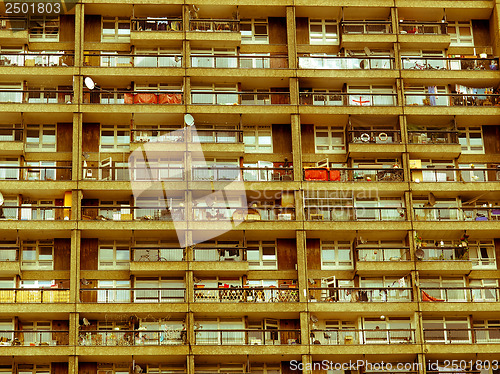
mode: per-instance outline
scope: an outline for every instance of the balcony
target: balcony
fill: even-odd
[[[500,343],[500,328],[481,328],[459,329],[452,328],[446,329],[426,329],[424,326],[424,340],[426,344],[496,344]]]
[[[201,105],[271,105],[286,105],[290,104],[290,94],[287,92],[274,92],[264,91],[260,92],[256,91],[239,91],[219,92],[201,91],[193,90],[191,93],[191,100],[192,104]]]
[[[69,52],[45,53],[41,52],[15,53],[10,53],[0,52],[0,66],[25,67],[63,67],[74,66],[74,52]]]
[[[341,45],[346,48],[363,47],[367,45],[381,48],[382,47],[392,47],[392,43],[397,41],[396,35],[393,34],[392,29],[392,23],[390,20],[370,21],[361,21],[343,20],[340,25],[341,27]]]
[[[412,157],[422,157],[443,156],[445,155],[451,158],[457,158],[461,153],[461,146],[458,139],[458,130],[408,130],[408,151]]]
[[[440,71],[444,70],[449,71],[460,71],[467,70],[469,75],[471,71],[497,71],[499,68],[499,62],[498,58],[459,58],[455,57],[451,58],[435,57],[403,57],[401,60],[403,70],[436,70]]]
[[[8,103],[15,104],[19,103],[26,104],[71,104],[73,101],[73,90],[58,90],[54,89],[36,90],[32,89],[24,90],[4,90],[0,90],[0,103]]]
[[[107,53],[102,51],[88,52],[88,51],[84,53],[84,66],[97,67],[109,67],[118,68],[123,67],[146,68],[168,67],[173,68],[178,67],[182,67],[182,54],[171,54],[155,53],[145,54],[137,53],[133,54],[119,53]]]
[[[332,169],[324,167],[311,167],[307,168],[304,168],[303,172],[305,181],[325,181],[348,182],[404,182],[404,174],[403,169],[397,168],[346,168]]]
[[[187,332],[184,330],[171,329],[173,330],[114,330],[110,331],[100,330],[80,330],[78,346],[151,346],[174,345],[180,345],[187,344]]]
[[[156,91],[138,91],[116,90],[112,91],[108,90],[102,90],[97,92],[84,92],[83,98],[84,104],[103,104],[107,105],[120,104],[133,104],[137,105],[148,104],[160,104],[164,105],[173,104],[183,104],[183,93],[178,91],[166,91],[162,90]]]
[[[186,253],[183,248],[149,247],[140,247],[132,247],[132,260],[130,263],[130,270],[131,274],[149,276],[154,273],[156,275],[172,275],[172,271],[187,271]]]
[[[434,302],[438,301],[445,302],[499,302],[500,288],[496,287],[430,287],[420,286],[420,298],[422,302]]]
[[[289,207],[275,206],[265,205],[259,206],[256,204],[252,204],[251,207],[241,206],[211,207],[193,207],[193,219],[196,221],[250,221],[290,221],[295,220],[295,207]]]
[[[424,48],[443,49],[449,47],[452,38],[447,33],[447,22],[413,22],[400,20],[399,25],[399,35],[398,40],[402,47],[406,49],[414,48]]]
[[[28,166],[0,166],[0,180],[5,181],[13,181],[17,180],[26,181],[67,181],[71,180],[72,166],[38,166],[40,162],[33,162],[38,165]],[[40,163],[55,164],[55,162],[42,162]],[[72,163],[63,161],[61,163]],[[29,164],[32,162],[25,162],[25,164]]]
[[[311,344],[328,345],[353,345],[376,344],[415,344],[415,329],[343,329],[341,330],[311,330]]]
[[[161,166],[161,164],[157,166],[153,164],[135,167],[125,166],[118,166],[115,164],[125,164],[123,163],[117,163],[105,166],[89,166],[90,163],[85,162],[83,165],[83,179],[91,181],[142,181],[146,182],[159,181],[181,181],[185,180],[185,170],[183,166]]]
[[[397,156],[401,154],[405,149],[403,144],[401,144],[401,131],[392,129],[379,129],[375,130],[357,129],[347,130],[348,146],[348,151],[351,157],[356,157],[376,153],[382,157]]]
[[[293,167],[222,167],[211,166],[203,167],[192,166],[192,181],[237,181],[254,182],[293,181]]]
[[[68,303],[69,299],[70,289],[55,288],[41,289],[9,288],[11,289],[0,289],[0,304],[9,303],[36,303],[40,304],[61,303]]]
[[[194,302],[223,303],[280,303],[299,302],[299,292],[297,288],[254,287],[250,288],[246,286],[242,287],[244,288],[238,287],[201,288],[195,286],[194,293]]]
[[[34,221],[44,221],[65,220],[69,220],[71,215],[70,213],[71,207],[43,205],[44,206],[33,206],[30,204],[24,204],[20,206],[3,206],[3,216],[0,216],[0,219],[9,220]]]
[[[183,36],[183,21],[181,17],[144,17],[140,18],[132,18],[132,27],[130,35],[130,41],[132,45],[143,47],[156,47],[159,45],[173,41],[182,42]]]
[[[357,249],[357,261],[366,263],[377,262],[407,261],[411,261],[409,247],[393,248],[369,247],[360,245]],[[371,267],[373,267],[373,264],[367,264]]]
[[[225,55],[191,54],[191,68],[216,68],[253,69],[284,69],[288,68],[288,57],[285,55],[276,56],[252,54],[253,55]]]
[[[377,106],[388,107],[397,105],[397,94],[393,93],[376,94],[368,93],[351,93],[337,92],[333,93],[309,92],[300,92],[300,105],[329,106],[361,106],[365,107],[370,106]]]
[[[500,166],[493,168],[477,168],[473,167],[467,168],[432,168],[428,167],[423,169],[411,169],[412,180],[416,182],[485,182],[495,182],[500,180]]]
[[[249,270],[249,266],[246,255],[246,247],[235,246],[227,247],[213,247],[198,245],[193,248],[193,262],[191,262],[190,267],[192,270],[196,271],[196,274],[211,273],[215,271],[225,274],[245,274]],[[197,291],[195,290],[195,296]]]
[[[20,45],[28,43],[28,27],[27,18],[17,17],[2,17],[0,20],[0,40],[2,43],[2,45]]]
[[[258,329],[243,329],[221,330],[195,330],[195,344],[198,345],[281,345],[300,344],[300,330],[296,329]]]
[[[173,208],[154,206],[148,206],[148,204],[134,207],[128,206],[82,206],[82,219],[85,220],[112,221],[165,221],[169,222],[176,221],[181,221],[185,219],[183,207],[173,207]]]
[[[416,263],[417,269],[422,273],[426,273],[443,274],[444,271],[448,275],[453,274],[468,274],[472,269],[473,263],[469,257],[469,252],[468,248],[459,246],[453,247],[422,246],[421,249],[424,253],[423,257],[418,259],[421,260]],[[476,263],[479,261],[477,258]]]
[[[409,302],[413,301],[413,293],[412,288],[404,287],[367,287],[357,288],[353,287],[345,288],[328,288],[323,287],[319,288],[309,288],[309,300],[317,302]]]
[[[298,56],[298,67],[301,69],[317,69],[340,70],[390,70],[394,69],[394,57],[375,57],[371,56],[355,57],[323,56]]]
[[[500,221],[500,207],[457,207],[443,207],[439,208],[427,207],[414,207],[415,219],[418,221],[438,221],[442,222],[451,221]]]
[[[0,154],[7,156],[18,156],[24,154],[24,145],[23,141],[24,129],[21,125],[0,125]]]
[[[25,330],[8,330],[0,331],[0,336],[2,336],[2,346],[32,346],[30,347],[39,346],[69,346],[69,331],[61,330],[48,330],[32,331],[24,329]]]
[[[101,288],[97,289],[80,289],[80,299],[82,303],[150,303],[180,303],[185,302],[185,298],[186,290],[181,288]]]
[[[17,245],[13,246],[3,245],[0,248],[0,276],[9,276],[11,277],[20,274],[19,253],[19,246]],[[1,295],[3,294],[4,290],[0,290],[0,303],[2,303],[4,299]],[[10,296],[7,292],[6,300],[11,300]]]
[[[399,207],[367,207],[361,206],[357,207],[351,206],[306,206],[305,211],[306,219],[312,220],[329,221],[345,221],[349,222],[356,221],[406,221],[406,212],[405,208]]]
[[[473,94],[455,94],[457,93],[450,94],[434,93],[432,92],[424,94],[420,93],[406,93],[404,94],[406,106],[420,106],[433,107],[437,106],[441,107],[445,106],[448,107],[485,107],[500,106],[500,94],[494,94],[483,88],[481,93]]]

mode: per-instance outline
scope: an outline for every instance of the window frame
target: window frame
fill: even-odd
[[[57,152],[57,124],[27,124],[26,129],[25,146],[26,152]],[[37,137],[30,137],[27,132],[31,131],[38,131],[38,136],[37,134],[38,142],[30,142],[29,139],[31,138],[35,139]],[[51,134],[44,134],[44,132],[48,132],[53,130],[54,134],[53,136],[54,140],[52,144],[52,142],[47,142],[47,137],[52,136]]]
[[[244,125],[243,128],[243,135],[244,153],[273,153],[273,130],[272,125]],[[261,144],[260,141],[261,137],[270,138],[270,144]],[[254,140],[254,144],[247,145],[246,139],[251,138]],[[249,133],[253,132],[253,135],[249,134]],[[266,135],[267,132],[270,135]],[[259,132],[264,134],[259,134]],[[252,147],[253,149],[248,148]]]
[[[268,18],[250,18],[248,19],[244,19],[240,20],[240,24],[241,42],[243,44],[269,44],[269,23]],[[265,25],[266,29],[266,34],[262,34],[256,35],[256,26],[262,26]],[[250,25],[250,30],[243,30],[244,25]]]
[[[128,241],[110,240],[106,240],[104,241],[99,241],[98,252],[98,270],[127,270],[130,266],[130,247]],[[128,253],[128,260],[118,260],[118,251],[124,251],[125,248]],[[109,260],[103,260],[102,257],[103,250],[112,250],[112,258]]]
[[[278,270],[278,250],[276,241],[256,240],[258,241],[247,241],[247,259],[248,265],[250,270]],[[249,251],[255,251],[256,253],[258,249],[259,255],[259,259],[249,259]],[[264,249],[274,249],[274,254],[272,255],[264,254]],[[274,258],[265,258],[266,256],[270,256]]]
[[[354,263],[352,247],[352,241],[340,241],[336,240],[330,241],[325,241],[321,240],[320,245],[321,266],[321,270],[348,270],[353,269]],[[350,259],[349,261],[345,261],[340,258],[340,251],[345,251],[348,250]],[[326,251],[334,251],[334,259],[331,261],[327,261],[326,256]]]
[[[124,42],[122,43],[130,42],[131,26],[131,20],[123,17],[107,17],[101,16],[101,42],[106,42],[117,43]],[[105,22],[114,23],[114,33],[112,37],[110,32],[108,37],[105,34],[104,29],[105,31],[104,25]],[[125,29],[120,29],[119,24],[126,24],[127,22],[129,26],[128,30],[128,34],[124,35],[120,35],[120,30],[127,30]],[[110,30],[112,29],[105,29]]]
[[[462,154],[485,154],[483,127],[481,126],[461,126],[457,128],[459,130],[458,137],[458,141],[461,147]],[[473,138],[476,139],[480,139],[482,144],[481,145],[481,149],[475,149],[480,147],[478,146],[471,145],[471,134],[478,134],[479,133],[481,138]],[[461,139],[465,139],[465,144],[462,144]],[[465,138],[461,136],[465,134]]]
[[[338,45],[340,42],[339,27],[339,23],[337,20],[329,19],[314,19],[308,18],[309,43],[311,45]],[[336,27],[336,34],[327,34],[327,26],[332,26]],[[311,31],[312,26],[321,26],[321,37],[319,37],[320,33]],[[329,35],[335,35],[330,37]]]
[[[23,241],[21,248],[21,270],[54,270],[55,255],[54,250],[54,240],[34,240],[32,241]],[[41,259],[41,256],[48,256],[41,254],[41,249],[50,249],[50,260]],[[25,252],[27,252],[29,247],[29,251],[34,251],[35,258],[31,260],[24,259]]]
[[[462,21],[448,21],[447,27],[447,31],[451,39],[450,46],[470,47],[474,47],[474,37],[472,23],[470,20],[468,22]],[[470,35],[461,35],[460,29],[465,27],[469,27]],[[449,32],[454,30],[454,32]]]
[[[28,21],[29,23],[29,42],[59,42],[60,30],[60,16],[41,15],[36,16],[30,16]],[[37,22],[38,18],[42,26],[32,27],[32,22]],[[47,33],[47,28],[53,28],[57,30],[57,33]],[[47,23],[52,21],[56,21],[56,26],[47,25]],[[34,28],[36,30],[41,28],[41,33],[33,33]],[[56,35],[52,38],[51,35]]]
[[[100,129],[99,148],[100,152],[126,152],[130,150],[130,127],[126,125],[121,125],[101,124]],[[103,131],[108,131],[113,132],[113,144],[109,143],[103,143]],[[121,136],[127,136],[128,138],[127,142],[123,143],[120,143],[119,140]],[[119,135],[119,132],[124,132],[124,135]]]
[[[336,153],[341,154],[346,152],[346,145],[345,126],[329,125],[314,125],[314,139],[315,153],[328,154]],[[327,132],[328,136],[328,146],[320,145],[318,143],[318,132]],[[339,132],[343,133],[342,134],[341,144],[336,144],[332,141],[339,138],[333,138],[333,133],[337,133]],[[328,147],[328,149],[320,149],[317,147]]]

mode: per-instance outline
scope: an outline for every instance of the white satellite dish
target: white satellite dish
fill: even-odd
[[[419,248],[415,251],[415,255],[417,259],[423,259],[425,257],[425,253],[423,249]]]
[[[91,77],[85,77],[84,82],[85,86],[90,90],[92,90],[96,87],[95,83]]]
[[[90,323],[87,318],[83,318],[83,324],[86,326],[90,326]]]
[[[2,193],[0,191],[0,205],[1,207],[4,203],[4,198]]]
[[[189,126],[193,126],[194,124],[194,117],[190,114],[185,114],[184,116],[184,120],[185,124]]]
[[[367,56],[371,56],[372,54],[371,49],[365,46],[364,49],[364,51]]]

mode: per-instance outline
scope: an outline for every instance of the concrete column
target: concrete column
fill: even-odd
[[[68,374],[78,374],[78,356],[74,355],[72,355],[68,357]]]
[[[305,231],[296,231],[297,262],[297,269],[299,289],[299,302],[304,303],[308,301],[307,289],[308,284],[307,281],[307,255],[305,243],[306,235]]]
[[[188,334],[187,333],[188,339],[188,341],[191,346],[195,345],[195,325],[194,327],[195,321],[193,312],[188,312],[186,316],[186,327]]]
[[[300,326],[301,332],[300,330],[301,337],[301,341],[302,345],[310,344],[310,317],[308,312],[300,312]]]
[[[69,345],[72,346],[76,346],[78,345],[79,335],[79,313],[70,312],[69,317]]]
[[[190,105],[191,103],[191,86],[190,77],[185,77],[184,80],[184,104],[186,105]]]
[[[303,175],[302,169],[301,148],[301,129],[300,116],[297,114],[291,114],[291,124],[292,146],[292,151],[293,173],[294,181],[302,181]]]
[[[78,230],[73,230],[71,233],[71,240],[70,271],[70,303],[75,303],[80,300],[79,296],[80,282],[80,253],[79,253],[81,237],[81,232]]]
[[[302,374],[311,374],[314,372],[310,369],[312,369],[312,356],[310,355],[302,355],[302,361],[303,367]]]
[[[186,374],[194,374],[195,372],[195,367],[194,356],[193,354],[189,354],[187,357]]]
[[[84,3],[77,3],[75,6],[75,46],[74,66],[83,66],[83,53],[84,31]]]
[[[297,67],[296,39],[296,26],[295,7],[289,5],[286,9],[287,36],[288,58],[288,65],[290,69],[296,69]]]

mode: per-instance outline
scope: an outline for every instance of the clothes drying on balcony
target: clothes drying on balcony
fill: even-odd
[[[439,299],[431,296],[424,291],[422,289],[422,301],[444,301],[443,299]]]
[[[170,93],[166,94],[146,93],[140,93],[134,94],[130,93],[126,93],[124,96],[124,100],[125,104],[182,104],[182,94],[176,94]]]

